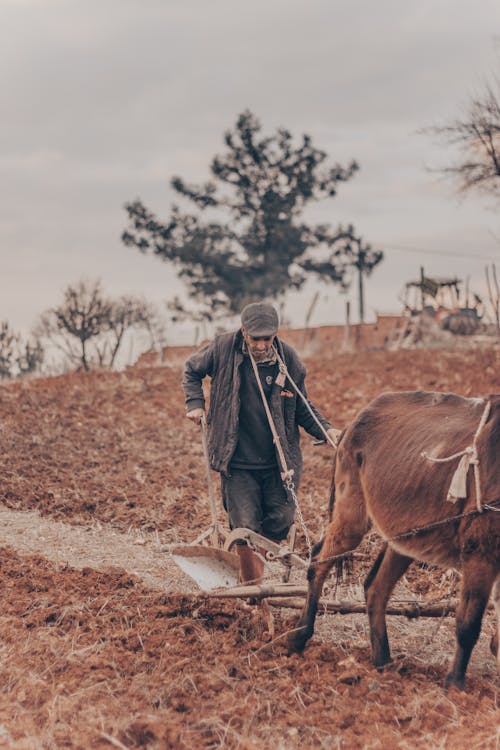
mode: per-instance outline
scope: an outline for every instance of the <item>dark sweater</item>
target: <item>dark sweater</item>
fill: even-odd
[[[276,467],[277,461],[273,438],[263,403],[262,398],[249,356],[245,356],[240,369],[241,374],[239,424],[237,446],[230,463],[230,467],[250,469],[264,469]],[[258,364],[258,370],[260,379],[268,404],[270,399],[273,384],[279,371],[277,363],[272,364]]]

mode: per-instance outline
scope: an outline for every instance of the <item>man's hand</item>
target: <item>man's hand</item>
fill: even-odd
[[[202,419],[205,415],[205,410],[201,408],[196,408],[186,413],[186,417],[192,421],[196,424],[200,424]]]
[[[338,445],[339,439],[342,432],[342,430],[339,430],[334,428],[330,428],[327,432],[328,435],[335,445],[336,446]]]

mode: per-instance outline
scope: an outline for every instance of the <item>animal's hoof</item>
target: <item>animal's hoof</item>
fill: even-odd
[[[392,665],[392,660],[393,659],[389,658],[388,659],[374,663],[375,668],[380,672],[384,672],[387,669]]]
[[[305,647],[308,637],[301,632],[299,633],[293,633],[288,636],[287,641],[287,645],[290,653],[302,653]]]
[[[446,675],[444,686],[446,690],[450,689],[454,687],[461,691],[464,690],[464,683],[465,681],[463,677],[457,677],[452,671]]]

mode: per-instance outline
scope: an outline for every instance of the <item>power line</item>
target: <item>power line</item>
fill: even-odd
[[[418,248],[409,246],[395,245],[380,243],[376,243],[377,245],[376,249],[383,250],[392,250],[400,252],[416,253],[430,255],[444,256],[458,258],[466,260],[478,260],[494,262],[500,260],[500,253],[495,257],[489,256],[469,255],[452,251],[441,250],[426,248]]]

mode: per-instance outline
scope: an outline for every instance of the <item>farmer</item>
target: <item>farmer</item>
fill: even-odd
[[[205,401],[201,382],[207,376],[211,377],[210,404],[207,417],[207,439],[211,468],[220,473],[222,497],[231,529],[242,527],[255,531],[274,541],[285,540],[293,523],[295,508],[290,480],[296,493],[301,478],[302,466],[299,432],[299,425],[316,439],[324,440],[325,436],[317,420],[335,445],[340,433],[323,418],[311,402],[307,401],[310,411],[292,387],[291,379],[307,399],[305,384],[306,370],[295,350],[277,337],[279,322],[277,310],[265,301],[245,306],[241,314],[241,328],[237,331],[220,335],[187,360],[182,381],[185,394],[187,418],[198,424],[205,415]],[[244,545],[239,545],[240,576],[243,581],[259,578],[257,560]],[[264,405],[263,395],[269,408],[271,421]],[[288,478],[287,487],[284,486],[285,471]]]

